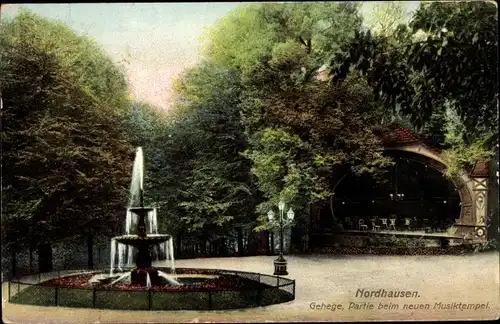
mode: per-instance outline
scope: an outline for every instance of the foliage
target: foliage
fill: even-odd
[[[253,96],[257,91],[250,92],[242,105],[250,143],[246,155],[253,163],[252,172],[256,175],[259,187],[267,199],[257,210],[262,214],[281,199],[303,212],[307,210],[310,203],[326,199],[332,194],[333,182],[336,172],[346,165],[355,173],[376,173],[391,163],[388,159],[382,156],[382,144],[372,131],[380,117],[377,113],[379,109],[370,92],[355,78],[350,78],[349,82],[332,89],[328,83],[319,81],[310,82],[298,85],[285,76],[286,72],[278,68],[269,67],[259,74],[254,75],[253,87],[266,90],[262,91],[257,101]],[[305,218],[308,213],[300,213],[300,217]],[[277,85],[271,80],[281,80]]]
[[[496,111],[497,88],[496,83],[497,48],[496,9],[490,2],[466,2],[452,3],[435,2],[421,5],[408,27],[400,27],[397,32],[398,44],[392,44],[386,37],[374,36],[369,32],[358,33],[355,40],[346,49],[346,53],[332,62],[336,68],[335,79],[341,79],[347,75],[351,66],[364,73],[377,94],[380,92],[388,107],[395,107],[396,103],[400,104],[403,112],[418,126],[423,126],[435,111],[444,110],[446,102],[451,103],[465,126],[468,134],[473,137],[482,132],[495,129],[498,122]]]
[[[309,203],[331,196],[331,176],[342,164],[349,164],[355,172],[374,172],[389,162],[381,156],[381,145],[367,126],[380,117],[380,107],[370,96],[362,79],[353,76],[350,84],[332,89],[325,83],[317,82],[317,70],[354,36],[354,32],[361,27],[361,18],[358,13],[358,5],[350,3],[270,3],[255,5],[249,5],[235,11],[217,23],[209,33],[205,51],[206,59],[216,65],[237,69],[241,74],[242,89],[240,107],[242,114],[242,121],[249,144],[244,154],[252,163],[252,172],[256,177],[258,187],[266,199],[257,209],[257,213],[262,215],[283,199],[296,210],[299,222],[307,217]],[[260,226],[256,229],[267,228]]]
[[[498,253],[499,249],[499,246],[498,239],[495,238],[488,240],[486,243],[478,245],[474,248],[474,252],[476,253],[478,252],[497,251]]]
[[[306,74],[311,74],[324,64],[339,48],[338,44],[345,42],[354,35],[354,31],[361,26],[361,19],[358,13],[359,4],[349,3],[334,3],[322,2],[320,3],[277,3],[253,4],[241,7],[224,17],[210,29],[205,38],[204,54],[207,59],[223,66],[236,68],[245,75],[261,67],[271,60],[277,62],[293,57],[302,57]]]
[[[364,24],[367,25],[374,34],[386,36],[392,36],[397,29],[399,25],[404,24],[405,22],[405,15],[403,2],[391,1],[386,1],[382,2],[379,2],[374,5],[374,9],[369,16],[364,19]]]
[[[454,173],[479,159],[489,158],[493,140],[498,133],[497,97],[497,25],[496,7],[486,2],[467,2],[451,3],[435,2],[431,4],[422,4],[408,26],[401,26],[396,30],[396,43],[391,38],[364,32],[357,33],[354,41],[344,48],[345,52],[332,60],[333,80],[338,83],[354,70],[361,72],[373,88],[375,95],[383,100],[387,107],[400,107],[402,114],[408,116],[413,125],[421,129],[435,131],[434,137],[444,139],[444,145],[451,160],[450,173]],[[444,122],[447,111],[455,112],[462,127],[459,132],[436,127],[435,123]]]
[[[252,222],[255,202],[258,197],[249,171],[250,166],[247,160],[239,154],[247,145],[240,122],[240,113],[238,109],[239,95],[241,88],[239,75],[235,69],[224,69],[207,63],[203,63],[187,72],[176,82],[177,102],[171,114],[165,135],[159,137],[155,145],[162,152],[158,152],[158,164],[153,167],[154,178],[162,179],[152,185],[158,197],[163,196],[165,201],[172,200],[168,205],[170,217],[177,221],[176,228],[199,235],[214,236],[229,232],[232,228]]]
[[[126,110],[122,116],[122,122],[126,129],[126,134],[128,142],[135,147],[143,147],[147,149],[151,148],[153,145],[155,137],[162,133],[167,124],[167,118],[165,114],[157,108],[149,104],[141,102],[131,102],[128,110]]]
[[[376,235],[367,237],[366,245],[370,247],[387,247],[410,248],[420,248],[426,246],[425,241],[421,238],[414,238],[398,237],[394,235],[387,236],[379,235]]]
[[[3,204],[2,228],[5,242],[14,245],[26,242],[33,244],[49,241],[56,241],[68,236],[83,234],[89,228],[105,231],[116,231],[115,212],[123,207],[124,195],[123,185],[128,182],[129,148],[120,131],[120,125],[110,116],[108,107],[104,107],[109,101],[99,101],[77,80],[74,71],[68,69],[58,51],[59,45],[46,36],[50,33],[50,22],[28,13],[23,13],[11,21],[3,22],[0,43],[0,78],[4,108],[2,112],[3,186],[2,194]],[[69,30],[64,31],[61,26],[55,25],[63,35],[72,35]],[[48,29],[40,29],[39,23]]]
[[[89,97],[98,102],[110,113],[120,115],[128,106],[128,90],[124,73],[106,54],[99,44],[89,37],[77,35],[63,23],[41,17],[23,8],[20,13],[13,19],[2,22],[2,31],[13,43],[30,43],[35,44],[42,51],[54,56],[60,64]]]
[[[448,177],[459,175],[462,170],[471,171],[477,161],[487,161],[491,159],[495,156],[495,152],[485,149],[489,146],[487,142],[493,134],[489,136],[486,135],[468,142],[464,139],[466,131],[465,132],[465,127],[454,111],[450,109],[446,113],[444,126],[445,132],[445,138],[444,142],[447,146],[443,153],[450,162],[446,171],[445,172]]]

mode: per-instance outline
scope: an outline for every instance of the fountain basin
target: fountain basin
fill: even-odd
[[[146,214],[154,210],[154,208],[152,207],[142,207],[138,206],[140,207],[129,207],[128,209],[132,212],[138,214]]]
[[[219,278],[219,275],[209,274],[167,274],[161,271],[156,271],[161,278],[158,285],[170,285],[174,286],[183,285],[199,285]],[[118,272],[111,275],[104,273],[93,274],[88,281],[88,284],[93,287],[125,288],[132,285],[131,278],[131,271],[127,271],[123,272]],[[76,277],[76,281],[71,284],[77,283],[77,285],[84,286],[84,277]],[[122,280],[112,285],[113,281],[122,278]],[[60,282],[63,284],[68,284],[64,280]],[[139,285],[139,287],[148,288],[143,285]],[[169,281],[167,277],[172,278]]]
[[[164,234],[148,234],[147,236],[131,235],[124,235],[113,238],[120,243],[137,247],[140,247],[146,245],[152,245],[161,243],[166,241],[170,239],[172,235]]]
[[[54,273],[52,279],[34,283],[32,277],[20,278],[15,281],[9,281],[9,299],[11,303],[45,306],[55,306],[129,310],[220,310],[264,306],[286,302],[294,299],[295,291],[295,281],[287,278],[232,270],[210,269],[176,268],[176,274],[169,274],[181,281],[183,285],[175,285],[164,283],[149,288],[142,285],[136,285],[132,283],[120,282],[112,286],[103,283],[95,285],[91,279],[100,279],[107,275],[108,270],[90,272],[84,271],[61,277]],[[161,272],[169,272],[170,268],[159,268]],[[125,275],[127,271],[118,273],[113,277]],[[99,274],[104,276],[95,276]]]

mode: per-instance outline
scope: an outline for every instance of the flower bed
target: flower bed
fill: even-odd
[[[256,289],[264,285],[249,279],[243,278],[233,275],[226,275],[222,274],[214,278],[210,278],[201,283],[193,283],[182,285],[172,285],[167,283],[150,287],[151,291],[207,291],[211,290],[220,291],[252,289]],[[57,278],[46,281],[40,284],[44,286],[71,288],[93,288],[89,281],[94,274],[80,274]],[[111,286],[102,286],[101,289],[114,290],[148,290],[148,288],[142,285],[133,285],[119,282]],[[216,273],[214,272],[197,269],[190,269],[178,272],[178,274],[205,275],[211,275]]]
[[[84,288],[91,287],[88,282],[93,275],[94,274],[79,274],[77,275],[71,275],[49,280],[41,283],[40,285],[47,286],[55,286],[73,288]]]

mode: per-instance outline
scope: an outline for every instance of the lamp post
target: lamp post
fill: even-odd
[[[285,207],[285,203],[281,200],[278,205],[279,213],[279,221],[274,219],[275,214],[271,209],[268,213],[268,219],[270,223],[277,222],[280,229],[280,253],[278,258],[274,262],[274,275],[288,275],[287,268],[287,260],[283,257],[284,247],[284,237],[283,230],[285,223],[291,223],[294,218],[294,213],[291,207],[288,211],[286,215],[286,220],[284,215]]]

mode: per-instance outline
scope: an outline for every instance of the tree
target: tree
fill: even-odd
[[[130,103],[128,110],[124,112],[122,116],[125,129],[125,133],[127,137],[127,141],[134,147],[143,147],[143,149],[148,150],[153,149],[156,137],[163,133],[168,122],[167,116],[160,109],[147,103],[134,101]]]
[[[332,195],[330,187],[333,175],[344,162],[358,172],[376,172],[389,162],[380,155],[381,145],[368,126],[381,118],[379,105],[366,90],[367,84],[360,78],[353,77],[348,85],[340,85],[332,91],[328,84],[319,82],[317,72],[342,48],[342,44],[349,43],[361,26],[361,18],[358,12],[359,5],[351,3],[275,3],[271,4],[250,5],[237,10],[220,20],[209,33],[205,49],[205,58],[216,66],[233,68],[240,72],[242,85],[240,109],[249,145],[244,155],[252,161],[252,172],[265,199],[256,210],[260,216],[264,213],[282,197],[297,210],[297,222],[305,222],[309,204]],[[264,220],[256,230],[267,228]]]
[[[237,227],[246,226],[254,220],[253,214],[256,197],[256,191],[251,179],[249,162],[239,154],[247,146],[240,120],[238,105],[241,88],[239,74],[233,69],[224,69],[205,62],[185,72],[176,83],[177,102],[169,115],[169,120],[162,134],[154,140],[157,151],[153,153],[155,162],[150,167],[152,191],[154,196],[158,197],[158,203],[168,210],[168,224],[168,228],[179,234],[184,233],[199,237],[203,240],[222,238]]]
[[[36,43],[38,47],[55,56],[61,65],[81,87],[85,93],[101,104],[108,114],[113,114],[116,118],[128,108],[128,89],[124,71],[113,62],[104,51],[99,44],[87,36],[79,36],[63,23],[44,18],[33,13],[23,8],[15,18],[2,21],[2,32],[11,37],[12,41],[24,43]]]
[[[328,83],[319,81],[305,83],[299,85],[279,74],[284,70],[277,68],[276,70],[266,69],[259,76],[255,75],[256,89],[266,89],[257,100],[249,100],[245,101],[244,120],[249,130],[250,146],[245,155],[253,162],[252,172],[256,175],[260,189],[267,199],[257,210],[262,214],[282,199],[298,209],[303,219],[308,213],[309,204],[326,199],[335,193],[331,191],[336,174],[347,166],[355,173],[370,173],[375,175],[390,164],[390,160],[382,156],[383,146],[375,134],[377,124],[380,119],[378,103],[374,100],[369,88],[360,80],[354,77],[333,89]],[[274,85],[271,80],[284,80]]]
[[[6,228],[4,246],[38,245],[40,254],[40,271],[51,269],[51,243],[70,237],[87,235],[93,237],[92,231],[111,232],[116,231],[116,212],[124,206],[124,186],[127,182],[130,163],[130,148],[122,135],[120,126],[109,112],[111,108],[102,105],[110,101],[100,102],[77,80],[74,72],[68,69],[58,55],[56,43],[51,46],[42,40],[44,33],[34,21],[31,15],[23,14],[12,21],[3,22],[0,43],[0,78],[4,103],[2,136],[3,162],[3,207],[2,228]],[[26,38],[27,33],[34,38]],[[34,37],[38,31],[40,37]]]
[[[454,110],[463,126],[463,132],[447,138],[462,137],[460,148],[457,141],[445,141],[446,147],[468,157],[464,160],[458,161],[452,159],[452,163],[457,163],[455,170],[468,167],[478,159],[487,157],[492,148],[492,139],[496,138],[498,121],[497,108],[497,41],[498,37],[496,7],[488,2],[435,2],[430,4],[421,4],[408,26],[400,26],[396,32],[397,42],[383,36],[374,36],[369,32],[358,32],[353,42],[344,48],[345,52],[332,61],[333,80],[340,81],[354,69],[365,75],[376,96],[380,96],[390,110],[400,105],[402,114],[407,115],[416,127],[421,128],[439,116],[444,117],[446,110]],[[467,151],[467,146],[481,149]],[[457,155],[450,151],[450,156]]]
[[[368,17],[365,17],[364,22],[370,29],[374,34],[386,36],[390,36],[396,31],[398,26],[405,23],[405,17],[404,6],[402,2],[391,1],[378,2],[374,5],[374,9]]]
[[[329,58],[339,49],[339,45],[354,36],[354,31],[361,26],[361,18],[358,14],[359,5],[354,3],[323,3],[276,3],[254,4],[238,8],[223,18],[209,30],[206,36],[204,52],[206,59],[222,66],[236,68],[244,74],[250,73],[253,69],[262,67],[268,60],[278,60],[297,55],[303,57],[303,64],[299,67],[306,69],[306,74],[311,75],[324,64],[328,62]]]

